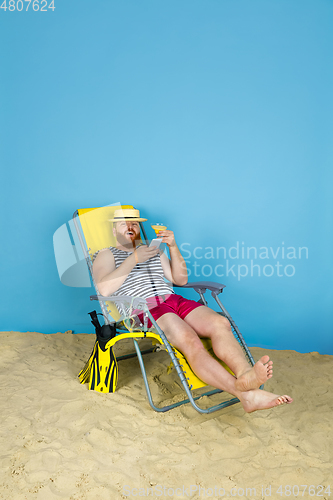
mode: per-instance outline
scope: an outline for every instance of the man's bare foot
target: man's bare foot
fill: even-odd
[[[280,396],[274,394],[260,389],[253,390],[242,392],[240,396],[238,396],[243,407],[246,412],[249,413],[259,410],[268,409],[285,404],[289,404],[293,402],[293,400],[290,396],[286,395]]]
[[[235,383],[237,390],[242,391],[242,392],[257,389],[269,379],[273,376],[273,362],[269,360],[269,356],[265,355],[251,368],[238,377]]]

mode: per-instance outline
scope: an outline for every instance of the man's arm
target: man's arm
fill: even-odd
[[[188,278],[186,264],[183,258],[175,241],[174,235],[172,231],[167,230],[159,232],[158,236],[163,238],[162,242],[167,244],[169,249],[170,255],[170,261],[165,254],[161,254],[161,262],[164,274],[167,279],[173,283],[180,286],[187,284]]]
[[[110,296],[117,290],[118,290],[137,263],[135,257],[134,252],[128,256],[122,264],[116,269],[113,253],[108,249],[104,249],[99,252],[93,264],[93,274],[99,293],[104,296]],[[155,247],[150,247],[144,246],[140,246],[136,251],[138,262],[144,262],[154,256],[159,250]]]

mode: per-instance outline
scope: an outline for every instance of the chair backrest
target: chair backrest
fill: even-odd
[[[112,246],[116,246],[116,241],[112,231],[112,223],[108,221],[114,217],[114,211],[120,208],[133,208],[131,205],[122,205],[121,207],[118,205],[116,206],[109,206],[98,208],[92,208],[80,209],[77,211],[87,247],[88,252],[92,260],[93,255],[99,250]]]
[[[100,250],[112,246],[116,246],[116,240],[113,234],[112,227],[112,223],[108,220],[113,218],[115,210],[120,209],[135,208],[130,205],[112,205],[98,208],[92,208],[78,209],[74,215],[74,223],[79,219],[81,227],[81,231],[77,224],[75,224],[81,244],[83,249],[96,291],[98,291],[92,274],[93,255]],[[113,303],[109,302],[102,303],[100,300],[101,309],[104,315],[111,316],[109,319],[117,321],[120,317],[120,313]],[[141,231],[145,240],[145,233],[142,225],[140,222]]]

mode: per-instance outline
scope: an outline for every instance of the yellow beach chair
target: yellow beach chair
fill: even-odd
[[[159,327],[149,311],[146,300],[139,297],[117,296],[105,297],[98,294],[90,296],[90,300],[98,300],[104,319],[104,325],[100,326],[96,314],[91,313],[93,323],[96,329],[97,337],[92,353],[86,364],[79,374],[80,383],[89,383],[89,389],[101,392],[112,392],[116,390],[118,374],[118,366],[117,362],[134,355],[127,355],[116,358],[113,351],[113,347],[116,343],[129,338],[133,340],[135,350],[135,354],[138,358],[149,402],[155,411],[164,412],[188,402],[200,413],[210,413],[231,405],[237,403],[238,399],[234,397],[228,400],[204,409],[199,407],[195,401],[201,397],[223,392],[218,389],[210,390],[194,397],[191,391],[207,386],[193,372],[184,356],[169,343],[164,333]],[[121,208],[134,208],[130,205],[113,205],[99,208],[78,209],[73,216],[74,225],[94,285],[97,292],[92,271],[93,255],[101,249],[117,245],[108,220],[113,218],[114,210]],[[154,351],[158,345],[163,346],[169,355],[187,396],[184,400],[162,407],[157,407],[153,402],[143,359],[143,354]],[[201,303],[207,305],[204,294],[209,289],[221,310],[221,314],[229,320],[235,337],[241,345],[248,360],[253,366],[254,360],[243,338],[233,320],[220,301],[218,296],[226,286],[211,282],[200,282],[188,284],[180,288],[192,288],[199,294]],[[143,311],[145,320],[143,325],[134,324],[135,320],[131,312],[138,309]],[[139,341],[144,338],[152,339],[153,347],[147,351],[140,351]],[[140,222],[142,242],[147,243],[148,239],[142,222]],[[210,341],[206,339],[202,341],[206,348],[213,353]],[[153,325],[151,329],[146,328],[148,317]],[[231,372],[228,367],[218,360]]]

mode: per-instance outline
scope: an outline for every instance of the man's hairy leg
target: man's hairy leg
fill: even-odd
[[[241,391],[245,391],[259,388],[263,384],[273,375],[273,362],[269,360],[269,356],[264,356],[252,367],[248,361],[242,348],[233,335],[229,321],[208,307],[202,306],[190,312],[185,318],[185,322],[201,337],[211,339],[214,352],[218,358],[225,362],[228,366],[236,374],[236,388]]]
[[[214,359],[210,355],[203,346],[196,332],[184,321],[175,314],[171,313],[167,313],[158,319],[157,323],[164,332],[170,343],[184,354],[195,374],[203,381],[212,386],[223,390],[237,397],[242,404],[245,412],[252,412],[261,409],[266,409],[286,403],[293,402],[289,396],[280,396],[264,391],[258,389],[254,389],[244,392],[236,387],[237,380]]]

